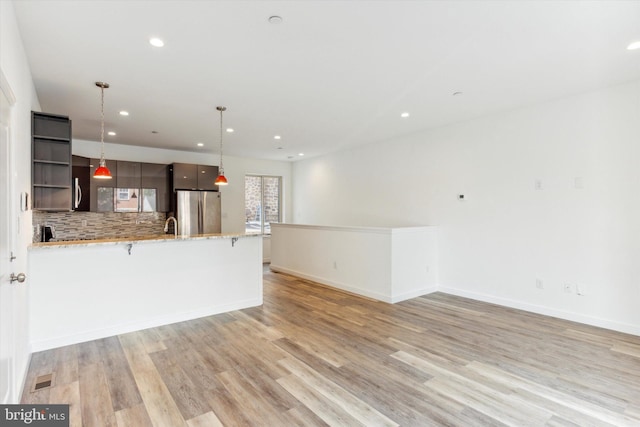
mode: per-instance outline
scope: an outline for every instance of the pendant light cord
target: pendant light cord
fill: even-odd
[[[220,109],[220,164],[219,175],[224,175],[223,160],[223,111],[224,110]]]
[[[105,160],[104,159],[104,86],[105,85],[101,86],[101,161]]]

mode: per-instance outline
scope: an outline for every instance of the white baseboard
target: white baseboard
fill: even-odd
[[[479,301],[487,302],[511,308],[518,309],[534,313],[553,317],[593,326],[630,334],[640,336],[640,326],[589,316],[582,314],[532,304],[487,294],[473,292],[444,286],[438,286],[438,291],[448,294],[468,298]]]
[[[434,286],[428,287],[397,295],[393,295],[391,299],[391,303],[396,303],[410,299],[436,292],[440,289],[435,284]]]
[[[391,303],[391,298],[388,296],[380,293],[349,286],[343,283],[337,282],[321,277],[303,273],[298,271],[272,264],[271,263],[270,269],[274,271],[288,274],[293,276],[298,277],[316,282],[325,285],[345,291],[371,298],[381,301]]]
[[[391,303],[395,303],[431,293],[437,291],[437,286],[428,287],[397,295],[387,295],[380,293],[347,285],[343,283],[334,281],[321,277],[304,273],[284,267],[272,264],[270,266],[271,270],[288,274],[297,277],[309,280],[328,286],[355,294],[378,300],[384,302]]]
[[[221,305],[212,307],[207,307],[197,310],[160,316],[141,321],[117,325],[111,327],[93,330],[37,341],[32,341],[30,344],[32,353],[73,344],[104,338],[117,335],[146,329],[218,314],[262,305],[263,301],[261,294],[260,298],[246,300],[230,304]]]
[[[571,321],[579,323],[603,328],[633,335],[640,336],[640,326],[636,325],[609,320],[563,310],[560,310],[487,294],[479,293],[438,285],[391,297],[381,294],[353,287],[334,281],[271,264],[271,270],[310,280],[325,285],[388,303],[395,303],[436,292],[440,292],[512,308]]]

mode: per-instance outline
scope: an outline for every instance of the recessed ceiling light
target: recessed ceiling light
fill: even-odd
[[[454,92],[452,95],[455,96],[459,96],[463,94],[463,92],[459,91]]]
[[[275,134],[274,139],[279,140],[281,139],[281,136],[280,135],[276,135]]]
[[[410,114],[407,112],[403,112],[401,115],[402,118],[406,118],[409,117]]]
[[[284,148],[282,147],[277,147],[278,150],[282,150]]]
[[[281,16],[273,15],[268,18],[268,22],[272,24],[278,24],[282,23],[283,20]]]
[[[120,111],[119,114],[122,116],[129,116],[129,112],[122,110],[124,111]]]
[[[297,154],[300,156],[304,156],[304,153],[301,152]]]
[[[202,143],[197,143],[198,148],[199,147],[203,147],[205,145]]]
[[[149,41],[150,44],[155,47],[162,47],[164,46],[164,42],[162,39],[158,38],[153,38],[149,39]]]
[[[154,134],[158,134],[159,132],[155,130],[152,130],[151,133]]]
[[[629,50],[633,50],[640,49],[640,41],[635,41],[628,45],[627,49]]]
[[[115,134],[117,133],[113,131],[109,131],[108,134],[108,135],[113,136],[117,135]]]
[[[227,128],[226,131],[228,133],[233,133],[234,131],[234,129],[232,128]]]

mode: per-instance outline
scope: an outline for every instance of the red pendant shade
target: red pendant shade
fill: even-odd
[[[94,174],[94,178],[99,179],[112,179],[112,177],[111,173],[107,167],[102,165],[95,170]]]
[[[216,179],[214,183],[214,184],[219,186],[222,185],[228,185],[228,182],[226,178],[223,174],[220,174]]]

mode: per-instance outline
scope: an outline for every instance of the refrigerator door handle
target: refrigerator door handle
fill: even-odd
[[[198,200],[198,234],[202,234],[203,232],[203,215],[204,217],[203,209],[203,205],[202,194],[200,194]]]
[[[75,178],[75,198],[74,209],[78,209],[82,199],[82,191],[79,182],[79,178]]]

